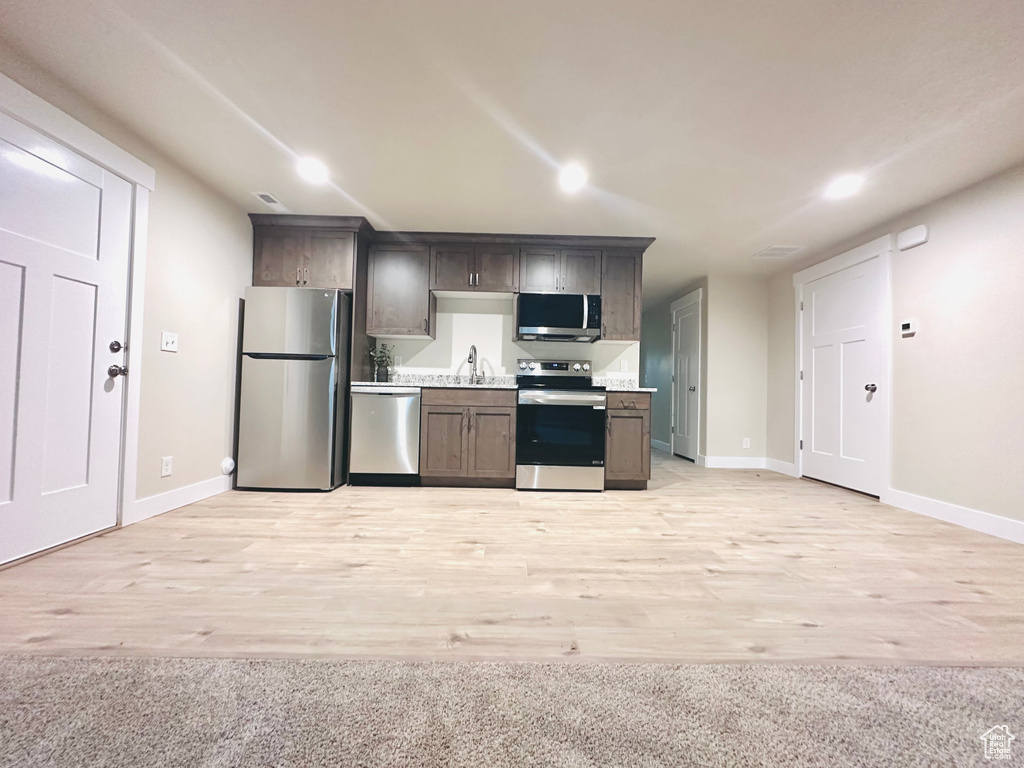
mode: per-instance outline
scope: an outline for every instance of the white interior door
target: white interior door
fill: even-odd
[[[880,380],[883,369],[883,322],[884,276],[881,258],[875,257],[803,285],[802,338],[802,473],[807,476],[874,495],[881,495],[882,478],[884,382]]]
[[[671,447],[673,453],[695,461],[698,451],[699,392],[700,386],[700,304],[699,300],[673,311],[673,425]]]
[[[111,341],[125,342],[132,185],[0,112],[0,458],[0,562],[7,562],[117,524],[117,518],[124,379],[108,377],[108,365],[124,363],[125,352],[111,353]]]

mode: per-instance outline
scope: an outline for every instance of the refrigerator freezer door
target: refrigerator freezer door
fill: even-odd
[[[339,353],[337,334],[339,292],[334,290],[278,287],[250,287],[246,288],[243,328],[243,354],[282,355],[335,355]]]
[[[335,359],[313,360],[258,359],[243,356],[239,425],[237,486],[241,488],[266,489],[332,489],[333,473],[336,389],[338,372]]]

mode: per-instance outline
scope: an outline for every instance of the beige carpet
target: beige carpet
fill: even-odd
[[[987,766],[979,736],[991,726],[1007,724],[1013,734],[1024,734],[1024,669],[906,667],[902,668],[763,665],[702,666],[361,661],[0,657],[0,766],[514,766],[788,766]],[[1013,759],[1001,765],[1024,764],[1024,737]]]

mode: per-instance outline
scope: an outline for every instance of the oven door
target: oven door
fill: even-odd
[[[606,393],[538,389],[534,390],[520,390],[517,410],[516,465],[603,467],[605,456],[605,419]]]

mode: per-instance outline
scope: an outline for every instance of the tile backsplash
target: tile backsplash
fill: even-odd
[[[639,342],[599,342],[592,344],[548,342],[514,342],[513,307],[511,298],[438,298],[436,338],[432,340],[385,340],[389,347],[394,347],[397,373],[431,375],[467,375],[471,372],[467,360],[470,346],[475,344],[485,376],[503,376],[516,374],[516,361],[521,358],[591,360],[594,375],[636,382],[639,376]]]

